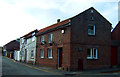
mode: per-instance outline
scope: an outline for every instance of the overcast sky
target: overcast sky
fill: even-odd
[[[58,19],[64,20],[71,17],[76,15],[87,9],[91,7],[93,7],[100,13],[109,21],[111,22],[113,27],[117,24],[118,20],[118,0],[0,0],[0,36],[1,34],[0,41],[0,46],[2,46],[9,42],[26,34],[33,30],[38,29],[38,30],[53,24],[57,22],[55,21]]]

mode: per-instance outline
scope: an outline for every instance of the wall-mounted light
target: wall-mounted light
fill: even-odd
[[[64,34],[65,32],[64,28],[63,30],[62,28],[61,33]]]

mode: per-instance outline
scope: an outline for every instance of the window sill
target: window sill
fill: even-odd
[[[94,19],[90,19],[90,21],[94,21]]]
[[[39,57],[42,59],[44,59],[44,57]]]
[[[87,60],[98,60],[98,58],[87,58]]]
[[[53,57],[48,57],[48,59],[53,59]]]
[[[88,36],[95,36],[95,34],[88,34]]]
[[[35,58],[30,58],[33,59]]]

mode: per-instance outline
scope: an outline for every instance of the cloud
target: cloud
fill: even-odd
[[[35,29],[40,29],[53,24],[57,22],[56,21],[59,17],[61,20],[65,20],[66,19],[74,16],[89,8],[93,6],[106,18],[111,22],[114,24],[116,24],[117,20],[116,21],[117,15],[117,8],[116,3],[117,5],[117,0],[110,0],[112,1],[111,3],[106,0],[103,1],[99,0],[0,0],[0,11],[1,9],[0,15],[0,19],[1,23],[0,24],[2,27],[0,30],[0,35],[2,35],[2,37],[0,41],[1,45],[3,45],[8,42],[14,39],[18,38]],[[114,14],[113,12],[114,10]],[[107,2],[104,2],[105,1]]]
[[[1,24],[0,35],[2,36],[0,42],[2,44],[4,44],[8,42],[9,41],[13,40],[22,36],[26,33],[37,28],[38,24],[37,20],[35,19],[31,16],[30,16],[22,11],[23,10],[18,7],[14,8],[16,7],[13,5],[9,5],[3,2],[1,3],[0,1],[0,8],[1,6],[0,11],[1,9],[0,16],[0,22],[1,20],[0,26]]]

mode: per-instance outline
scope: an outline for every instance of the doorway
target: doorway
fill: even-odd
[[[58,68],[61,67],[62,67],[62,51],[63,53],[62,48],[61,46],[59,49],[58,47]]]
[[[80,59],[78,61],[78,70],[83,70],[83,61],[84,60]]]
[[[117,53],[118,55],[117,51],[117,47],[112,46],[111,49],[111,64],[112,66],[117,65]]]
[[[25,62],[27,62],[27,49],[25,49]]]

